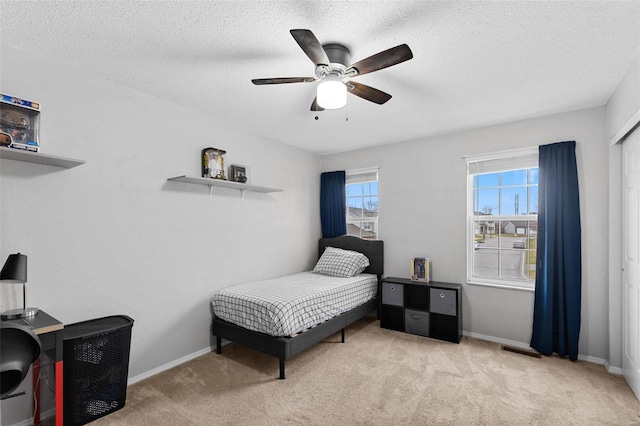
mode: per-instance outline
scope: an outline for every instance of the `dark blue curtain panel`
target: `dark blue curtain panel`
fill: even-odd
[[[581,317],[581,233],[578,182],[575,148],[575,141],[569,141],[539,146],[539,181],[537,258],[533,329],[531,347],[545,356],[554,353],[572,360],[577,360]]]
[[[322,234],[323,238],[332,238],[346,234],[346,208],[345,171],[335,171],[333,172],[326,172],[321,174],[320,209],[321,216]]]

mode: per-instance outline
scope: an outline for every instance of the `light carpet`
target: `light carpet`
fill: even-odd
[[[459,345],[380,328],[377,320],[366,317],[346,329],[346,343],[342,344],[338,333],[286,362],[287,380],[278,380],[278,360],[233,343],[225,346],[221,355],[210,353],[130,386],[125,407],[93,423],[99,425],[153,426],[158,425],[398,425],[429,425],[433,424],[460,425],[640,425],[640,404],[622,376],[607,373],[603,366],[581,361],[572,362],[555,356],[538,359],[502,350],[500,344],[464,337]]]

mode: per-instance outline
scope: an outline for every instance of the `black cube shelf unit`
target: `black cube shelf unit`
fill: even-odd
[[[458,284],[438,282],[418,282],[403,278],[387,277],[382,280],[382,301],[380,323],[381,327],[456,343],[460,342],[462,335],[462,307],[461,298],[462,286]]]

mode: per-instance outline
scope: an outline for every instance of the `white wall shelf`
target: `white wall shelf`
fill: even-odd
[[[244,192],[249,191],[263,193],[268,193],[281,192],[284,190],[280,189],[259,186],[224,180],[208,178],[190,177],[184,175],[166,179],[169,181],[209,186],[211,192],[214,187],[222,187],[240,190],[244,199]]]
[[[86,161],[39,153],[18,149],[4,147],[0,147],[0,158],[4,159],[48,165],[69,169],[81,165]]]

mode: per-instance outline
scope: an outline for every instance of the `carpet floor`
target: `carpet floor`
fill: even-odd
[[[610,374],[601,365],[552,357],[535,358],[502,350],[499,344],[466,337],[459,344],[455,344],[383,329],[374,318],[364,318],[346,329],[346,344],[341,344],[339,333],[287,361],[287,380],[278,380],[278,360],[233,343],[224,347],[221,355],[210,353],[130,386],[125,407],[91,424],[96,425],[154,426],[159,425],[393,425],[401,424],[414,425],[640,425],[640,404],[622,376]]]

